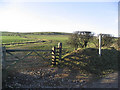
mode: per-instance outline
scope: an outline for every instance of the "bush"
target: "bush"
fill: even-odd
[[[105,47],[103,46],[110,47],[111,45],[112,43],[113,45],[113,39],[114,39],[112,35],[108,34],[102,34],[102,46]]]
[[[68,43],[69,44],[75,48],[75,49],[80,48],[84,48],[85,47],[86,48],[89,41],[93,36],[94,34],[92,32],[82,31],[84,32],[76,31],[70,36]]]
[[[96,38],[98,37],[94,37],[89,41],[94,44],[95,48],[98,48],[99,46],[99,39]]]

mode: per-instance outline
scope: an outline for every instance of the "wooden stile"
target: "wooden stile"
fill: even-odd
[[[57,48],[55,47],[52,48],[52,65],[56,65],[58,62],[59,61],[61,60],[62,52],[62,43],[58,43],[58,47]]]
[[[62,43],[58,43],[58,50],[59,56],[59,60],[61,60],[62,52]]]
[[[52,49],[52,64],[55,65],[56,65],[56,49],[55,45]]]

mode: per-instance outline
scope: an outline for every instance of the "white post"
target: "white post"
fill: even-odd
[[[102,34],[99,34],[99,56],[101,56],[101,40]]]

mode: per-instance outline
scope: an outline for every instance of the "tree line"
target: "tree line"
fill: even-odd
[[[75,31],[72,35],[71,34],[67,43],[73,47],[74,47],[76,51],[77,48],[86,48],[87,47],[89,42],[93,43],[97,48],[99,44],[98,43],[98,37],[97,39],[98,35],[97,37],[93,35],[95,34],[94,33],[89,31]],[[112,43],[113,45],[114,41],[115,37],[110,34],[102,34],[102,47],[110,47]]]
[[[31,32],[27,33],[29,32],[25,33],[13,32],[2,32],[2,36],[16,36],[29,35],[71,35],[71,33],[57,32]]]

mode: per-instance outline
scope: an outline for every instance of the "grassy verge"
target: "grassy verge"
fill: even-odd
[[[115,49],[103,49],[102,51],[102,55],[100,58],[98,55],[98,49],[90,48],[86,48],[88,49],[79,49],[70,53],[67,54],[63,56],[63,60],[61,62],[61,67],[66,67],[66,66],[71,68],[75,68],[85,71],[87,73],[93,74],[94,75],[98,78],[106,76],[109,73],[111,73],[118,70],[118,51]]]

